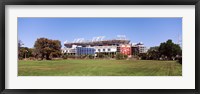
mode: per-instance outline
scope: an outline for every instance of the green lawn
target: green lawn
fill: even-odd
[[[48,60],[40,61],[30,61],[20,60],[18,64],[18,75],[21,76],[182,76],[182,65],[178,63],[175,61],[162,61],[142,60],[134,60],[136,61],[130,60],[56,60],[46,61]]]

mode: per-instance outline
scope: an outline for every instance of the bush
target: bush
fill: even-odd
[[[23,60],[23,58],[22,57],[18,57],[19,60]]]
[[[98,52],[97,57],[102,58],[106,57],[105,56],[103,53],[99,53]]]
[[[139,56],[142,60],[147,60],[148,58],[147,54],[145,53],[140,53]]]
[[[120,53],[117,53],[116,55],[116,59],[119,60],[127,59],[129,57],[126,55],[124,55]]]
[[[89,58],[92,59],[95,57],[93,55],[89,55]]]
[[[66,54],[61,57],[64,59],[68,59],[68,54],[67,56]]]
[[[68,58],[76,58],[76,56],[74,55],[68,55]]]
[[[128,57],[128,55],[124,55],[124,59],[127,59]]]

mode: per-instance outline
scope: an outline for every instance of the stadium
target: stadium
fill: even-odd
[[[122,53],[120,54],[127,55],[129,57],[131,57],[139,53],[146,53],[147,49],[144,45],[143,43],[135,43],[137,44],[131,43],[131,41],[127,39],[125,35],[118,35],[116,39],[112,39],[104,40],[105,36],[94,37],[92,40],[84,40],[84,38],[75,39],[73,42],[64,42],[64,46],[66,46],[62,49],[62,53],[64,53],[68,55],[74,55],[78,56],[83,55],[91,55],[97,57],[101,54],[112,57],[115,57],[117,53]]]

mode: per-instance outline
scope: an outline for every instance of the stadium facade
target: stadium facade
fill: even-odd
[[[96,55],[101,54],[108,55],[114,57],[117,53],[121,53],[125,55],[128,55],[128,57],[132,57],[132,56],[137,54],[138,53],[145,53],[147,52],[147,48],[145,47],[143,43],[139,43],[135,44],[130,43],[130,40],[127,39],[123,36],[116,38],[118,39],[107,40],[103,40],[103,37],[100,36],[100,37],[93,38],[91,41],[85,41],[83,38],[77,39],[72,42],[65,42],[64,45],[65,46],[62,50],[62,53],[65,53],[69,55],[89,55],[98,56]]]

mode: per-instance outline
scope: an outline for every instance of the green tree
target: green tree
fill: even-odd
[[[21,48],[23,44],[21,40],[18,40],[18,59],[22,59],[22,54],[20,50],[20,48]]]
[[[179,45],[177,44],[175,44],[171,41],[173,40],[168,39],[170,40],[168,40],[165,42],[160,44],[159,49],[158,48],[160,55],[168,56],[167,57],[167,59],[172,59],[172,57],[175,57],[177,55],[182,55],[182,51]]]
[[[61,49],[60,51],[61,47],[61,42],[58,40],[53,40],[45,38],[40,38],[36,40],[34,45],[35,49],[35,54],[39,56],[40,58],[41,56],[42,61],[45,57],[47,61],[48,60],[52,59],[50,57],[50,55],[54,55],[55,57],[55,55],[60,56],[61,54]]]
[[[138,57],[139,56],[142,60],[147,60],[148,58],[148,57],[147,53],[139,53]]]
[[[148,59],[153,60],[158,60],[160,56],[159,49],[158,51],[159,47],[160,46],[156,46],[154,47],[150,47],[147,53],[148,53]]]
[[[33,56],[32,51],[33,53],[33,49],[26,47],[20,47],[19,49],[19,53],[18,57],[19,59],[28,58]]]

